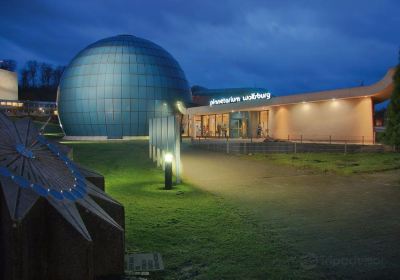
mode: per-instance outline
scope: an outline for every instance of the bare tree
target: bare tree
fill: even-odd
[[[30,83],[30,86],[33,88],[37,87],[36,86],[37,77],[38,73],[38,62],[34,60],[31,60],[26,63],[26,67],[29,75],[28,75]]]
[[[63,73],[66,67],[64,66],[58,66],[58,67],[54,69],[53,74],[53,87],[56,88],[58,87]]]
[[[19,92],[21,99],[37,100],[48,101],[53,101],[56,99],[57,91],[58,86],[64,70],[66,66],[59,66],[55,67],[49,63],[43,62],[39,62],[34,60],[26,61],[25,67],[20,71],[20,92]]]
[[[27,69],[22,69],[20,74],[21,76],[21,87],[25,89],[29,87],[29,73]]]
[[[51,65],[47,63],[41,63],[40,66],[40,76],[41,86],[44,87],[49,88],[51,85],[53,74],[54,69],[53,69],[52,65]]]

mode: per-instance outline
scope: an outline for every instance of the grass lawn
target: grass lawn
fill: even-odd
[[[45,128],[44,133],[47,136],[45,137],[57,139],[64,137],[64,134],[59,124],[49,122]],[[34,121],[34,125],[35,123],[36,127],[41,128],[45,123],[46,122]]]
[[[400,225],[399,221],[400,211],[400,169],[383,172],[343,175],[331,172],[327,173],[316,170],[291,167],[291,162],[280,164],[273,160],[266,160],[261,155],[258,161],[254,155],[246,157],[218,152],[212,152],[188,147],[183,153],[186,176],[200,188],[224,197],[244,208],[251,209],[260,222],[269,231],[274,230],[280,238],[284,240],[303,254],[303,265],[316,266],[323,272],[323,276],[313,279],[399,279],[400,271],[400,246],[399,239]],[[193,172],[195,166],[203,171],[199,174],[207,174],[207,176],[200,176]],[[359,157],[378,156],[357,154],[349,157]],[[272,155],[280,159],[293,155]],[[320,161],[323,155],[314,155]]]
[[[267,229],[261,227],[248,213],[238,209],[229,202],[219,197],[186,184],[179,185],[170,191],[163,190],[163,172],[148,160],[148,147],[145,141],[98,142],[68,142],[74,149],[74,160],[103,174],[106,179],[106,191],[125,206],[126,220],[126,251],[131,252],[161,252],[167,269],[162,276],[166,279],[308,279],[316,277],[317,272],[304,267],[294,251],[286,246],[280,236]]]
[[[47,137],[48,136],[55,138],[62,138],[64,135],[62,130],[59,124],[58,123],[50,122],[49,122],[45,128],[44,133]],[[33,122],[35,126],[39,129],[44,125],[45,125],[46,121],[42,121],[33,119]],[[10,117],[13,120],[24,119],[27,117]]]
[[[400,169],[400,153],[364,153],[350,154],[326,153],[300,153],[296,154],[257,154],[250,156],[244,156],[246,157],[253,158],[257,160],[263,160],[280,164],[297,167],[297,168],[312,169],[324,172],[331,172],[341,174],[350,174],[357,173],[374,172],[397,169]]]

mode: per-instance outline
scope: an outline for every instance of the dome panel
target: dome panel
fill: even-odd
[[[150,41],[130,35],[121,35],[97,41],[79,52],[72,60],[65,71],[61,80],[58,98],[59,114],[60,121],[67,136],[105,136],[109,138],[121,138],[125,136],[141,136],[148,135],[148,119],[157,116],[174,114],[176,101],[186,103],[191,101],[190,89],[184,73],[175,59],[163,48]]]

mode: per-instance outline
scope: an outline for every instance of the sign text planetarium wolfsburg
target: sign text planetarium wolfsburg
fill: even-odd
[[[271,93],[269,92],[266,92],[262,93],[251,93],[247,95],[241,96],[234,96],[236,97],[231,96],[227,98],[213,99],[210,100],[209,104],[210,106],[224,104],[235,103],[239,102],[256,100],[263,99],[271,99]]]

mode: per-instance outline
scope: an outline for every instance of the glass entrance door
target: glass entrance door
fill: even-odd
[[[230,130],[230,137],[235,138],[246,137],[247,135],[247,123],[245,119],[231,119]]]

